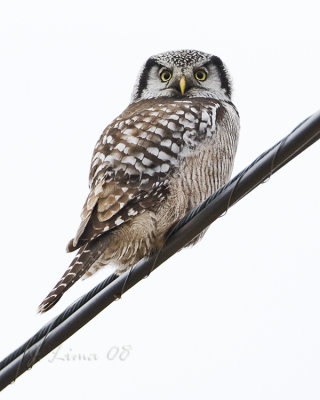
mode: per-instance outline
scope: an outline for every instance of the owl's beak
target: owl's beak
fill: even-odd
[[[182,75],[180,79],[179,85],[180,89],[182,95],[184,95],[184,94],[186,87],[186,79],[184,75]]]

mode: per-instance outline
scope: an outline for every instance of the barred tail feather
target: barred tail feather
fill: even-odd
[[[94,263],[103,253],[106,249],[110,241],[110,235],[106,234],[99,237],[88,243],[80,249],[78,253],[71,263],[69,267],[56,285],[39,306],[38,311],[40,313],[46,312],[54,306],[60,299],[65,292],[78,280],[79,280]]]

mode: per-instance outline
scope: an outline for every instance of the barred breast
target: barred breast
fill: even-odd
[[[169,219],[176,222],[182,218],[186,213],[205,200],[227,182],[230,178],[238,142],[239,122],[238,114],[235,110],[233,105],[225,103],[216,105],[216,118],[213,125],[207,127],[213,134],[208,133],[204,139],[181,154],[179,158],[179,165],[177,169],[172,175],[169,182],[170,190],[165,202],[161,207],[160,211],[157,215],[158,219],[158,229],[162,232],[166,232],[168,228],[166,221]],[[197,239],[192,242],[193,245],[199,238],[203,236],[204,232]]]

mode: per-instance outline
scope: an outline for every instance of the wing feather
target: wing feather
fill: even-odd
[[[141,101],[133,104],[107,127],[101,136],[95,148],[91,165],[90,178],[90,192],[82,211],[82,221],[75,237],[68,244],[67,250],[72,251],[105,232],[109,231],[148,209],[158,206],[166,197],[168,191],[169,178],[178,166],[180,154],[187,155],[187,150],[193,146],[206,135],[214,133],[215,125],[212,121],[200,119],[205,106],[209,112],[211,116],[221,104],[214,100],[206,101],[204,106],[199,98],[199,107],[193,102],[164,99],[162,101]]]

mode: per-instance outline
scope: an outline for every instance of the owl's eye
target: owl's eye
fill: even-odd
[[[164,70],[160,75],[161,80],[164,82],[166,82],[170,80],[172,76],[172,73],[168,70]]]
[[[203,70],[199,69],[201,70],[196,71],[194,75],[197,80],[200,81],[204,81],[207,77],[207,73]]]

